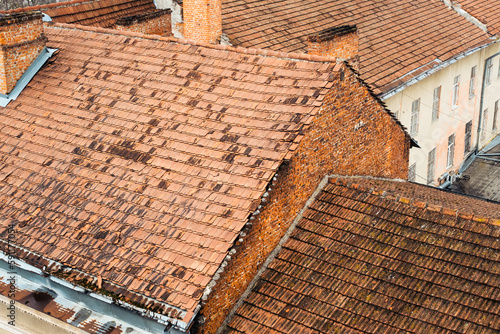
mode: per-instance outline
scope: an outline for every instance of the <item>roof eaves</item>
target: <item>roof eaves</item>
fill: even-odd
[[[421,81],[431,75],[463,58],[468,56],[489,46],[499,42],[500,38],[496,37],[490,37],[490,42],[483,43],[480,45],[465,52],[459,54],[445,61],[443,61],[436,59],[427,64],[423,65],[388,84],[385,87],[387,91],[378,95],[381,100],[385,100],[391,97],[405,89]],[[383,86],[380,90],[385,90]]]
[[[133,301],[129,302],[123,300],[125,297],[120,298],[108,292],[110,296],[103,293],[107,291],[101,287],[103,283],[92,283],[99,282],[99,277],[94,276],[66,266],[58,262],[35,253],[16,245],[10,244],[4,240],[0,240],[0,244],[6,244],[0,251],[0,260],[10,264],[15,262],[15,266],[32,273],[46,277],[58,284],[79,292],[84,292],[93,298],[109,304],[113,303],[130,310],[135,311],[144,316],[164,325],[169,325],[183,332],[187,332],[191,326],[200,308],[199,304],[193,312],[182,310],[176,307],[139,294],[135,292],[130,292],[134,295],[140,298],[144,305],[133,305],[138,303]],[[174,311],[178,316],[174,318],[151,309],[152,303],[161,304],[165,310]],[[87,282],[84,287],[77,282],[71,282],[64,277],[68,276],[68,271],[77,274],[78,282]],[[36,262],[41,268],[37,267],[34,262],[31,265],[29,259],[33,257],[36,258]],[[109,284],[121,289],[128,289],[111,283]],[[11,255],[16,253],[16,259]],[[9,251],[4,253],[3,248]]]
[[[14,88],[8,95],[0,94],[0,107],[6,107],[11,100],[16,100],[19,95],[36,74],[53,54],[58,50],[45,47],[44,48],[41,53],[21,77]]]

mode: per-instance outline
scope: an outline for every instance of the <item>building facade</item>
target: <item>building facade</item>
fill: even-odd
[[[382,96],[384,101],[406,127],[411,135],[418,143],[421,149],[415,149],[410,152],[409,180],[415,182],[436,185],[444,181],[447,175],[458,174],[461,166],[466,159],[478,149],[483,147],[499,134],[500,74],[500,43],[494,43],[488,46],[466,54],[458,59],[442,65],[438,70],[406,87],[402,87],[397,91]]]

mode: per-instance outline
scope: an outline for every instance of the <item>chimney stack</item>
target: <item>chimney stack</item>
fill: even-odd
[[[11,92],[20,78],[40,54],[44,48],[46,43],[46,39],[43,28],[42,15],[41,11],[33,11],[0,16],[0,93],[5,95]]]
[[[218,44],[221,38],[222,32],[221,0],[183,0],[183,7],[184,33],[184,38],[212,44]]]
[[[308,48],[307,50],[308,54],[324,56],[330,56],[338,58],[342,60],[349,60],[351,64],[356,68],[358,67],[358,55],[359,39],[356,25],[345,25],[324,30],[314,35],[308,36]]]

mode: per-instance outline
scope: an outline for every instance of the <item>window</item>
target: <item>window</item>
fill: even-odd
[[[486,108],[483,112],[482,124],[481,135],[481,139],[485,139],[487,123],[488,113],[488,109]]]
[[[411,120],[410,133],[411,136],[414,136],[418,134],[419,120],[420,98],[412,102]]]
[[[432,114],[432,121],[434,121],[438,119],[439,117],[440,97],[441,93],[441,86],[440,86],[434,89],[433,97]]]
[[[491,57],[489,60],[488,58],[486,62],[485,77],[485,81],[488,86],[491,82],[491,74],[493,65]]]
[[[427,179],[427,184],[433,184],[434,182],[435,176],[436,156],[436,148],[434,148],[429,152],[428,156],[428,160]]]
[[[466,123],[465,130],[464,150],[464,154],[470,152],[471,146],[471,141],[472,125],[472,121],[468,121],[470,122]]]
[[[456,108],[458,106],[458,102],[459,86],[460,75],[459,75],[454,78],[453,89],[452,104],[452,108]]]
[[[498,116],[499,102],[500,100],[497,100],[495,103],[493,118],[493,121],[492,130],[496,130],[497,128],[497,120]]]
[[[453,166],[454,153],[455,143],[455,136],[453,133],[448,139],[447,158],[447,168]]]
[[[475,95],[475,87],[476,69],[478,67],[474,66],[471,69],[470,81],[469,92],[469,99],[473,98]]]
[[[416,176],[416,163],[412,163],[414,164],[410,165],[408,173],[408,181],[415,182]]]

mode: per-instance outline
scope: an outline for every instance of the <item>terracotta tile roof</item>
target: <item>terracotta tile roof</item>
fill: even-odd
[[[495,219],[500,219],[500,204],[494,201],[490,201],[478,197],[462,195],[420,184],[398,180],[393,180],[373,178],[353,178],[349,181],[360,185],[368,189],[373,189],[380,192],[383,196],[399,198],[419,204],[425,203],[430,206],[437,207],[442,207],[478,217],[489,217]]]
[[[40,10],[51,17],[54,22],[63,23],[79,24],[83,25],[109,28],[114,26],[117,19],[130,16],[141,14],[148,12],[155,11],[156,7],[153,0],[74,0],[72,1],[62,2],[45,5],[17,9],[9,12],[32,10]]]
[[[496,0],[454,0],[453,3],[460,5],[463,9],[481,22],[487,25],[488,32],[496,35],[500,33],[500,17],[498,14],[500,11],[500,1]]]
[[[260,202],[266,187],[284,158],[294,150],[299,139],[298,133],[311,121],[331,83],[331,73],[340,67],[320,57],[302,57],[321,61],[292,60],[293,54],[277,59],[278,53],[262,56],[256,51],[220,46],[208,47],[171,39],[103,29],[56,24],[45,29],[49,46],[61,50],[56,58],[39,72],[19,97],[0,112],[0,221],[4,240],[7,224],[17,224],[16,236],[21,258],[40,267],[46,265],[49,271],[56,271],[59,263],[74,269],[71,274],[60,272],[53,273],[74,282],[83,284],[102,279],[102,289],[142,306],[148,297],[189,312],[170,314],[189,321],[203,292],[250,214]]]
[[[313,3],[303,0],[229,0],[223,2],[223,30],[235,45],[270,49],[291,52],[306,52],[307,36],[335,26],[354,25],[358,27],[359,39],[360,73],[362,78],[374,88],[376,94],[383,93],[411,79],[418,74],[437,65],[440,61],[444,61],[474,47],[488,42],[488,35],[461,16],[446,7],[441,1],[425,0],[416,2],[411,0],[396,1],[388,0],[373,1],[359,0],[344,1],[336,0],[318,0]]]
[[[485,222],[466,215],[457,216],[449,210],[440,211],[430,207],[424,209],[418,204],[409,204],[404,200],[384,198],[353,180],[339,178],[330,181],[307,210],[280,251],[264,272],[230,323],[228,333],[476,333],[498,333],[500,329],[500,221]],[[401,189],[412,184],[402,181]]]

